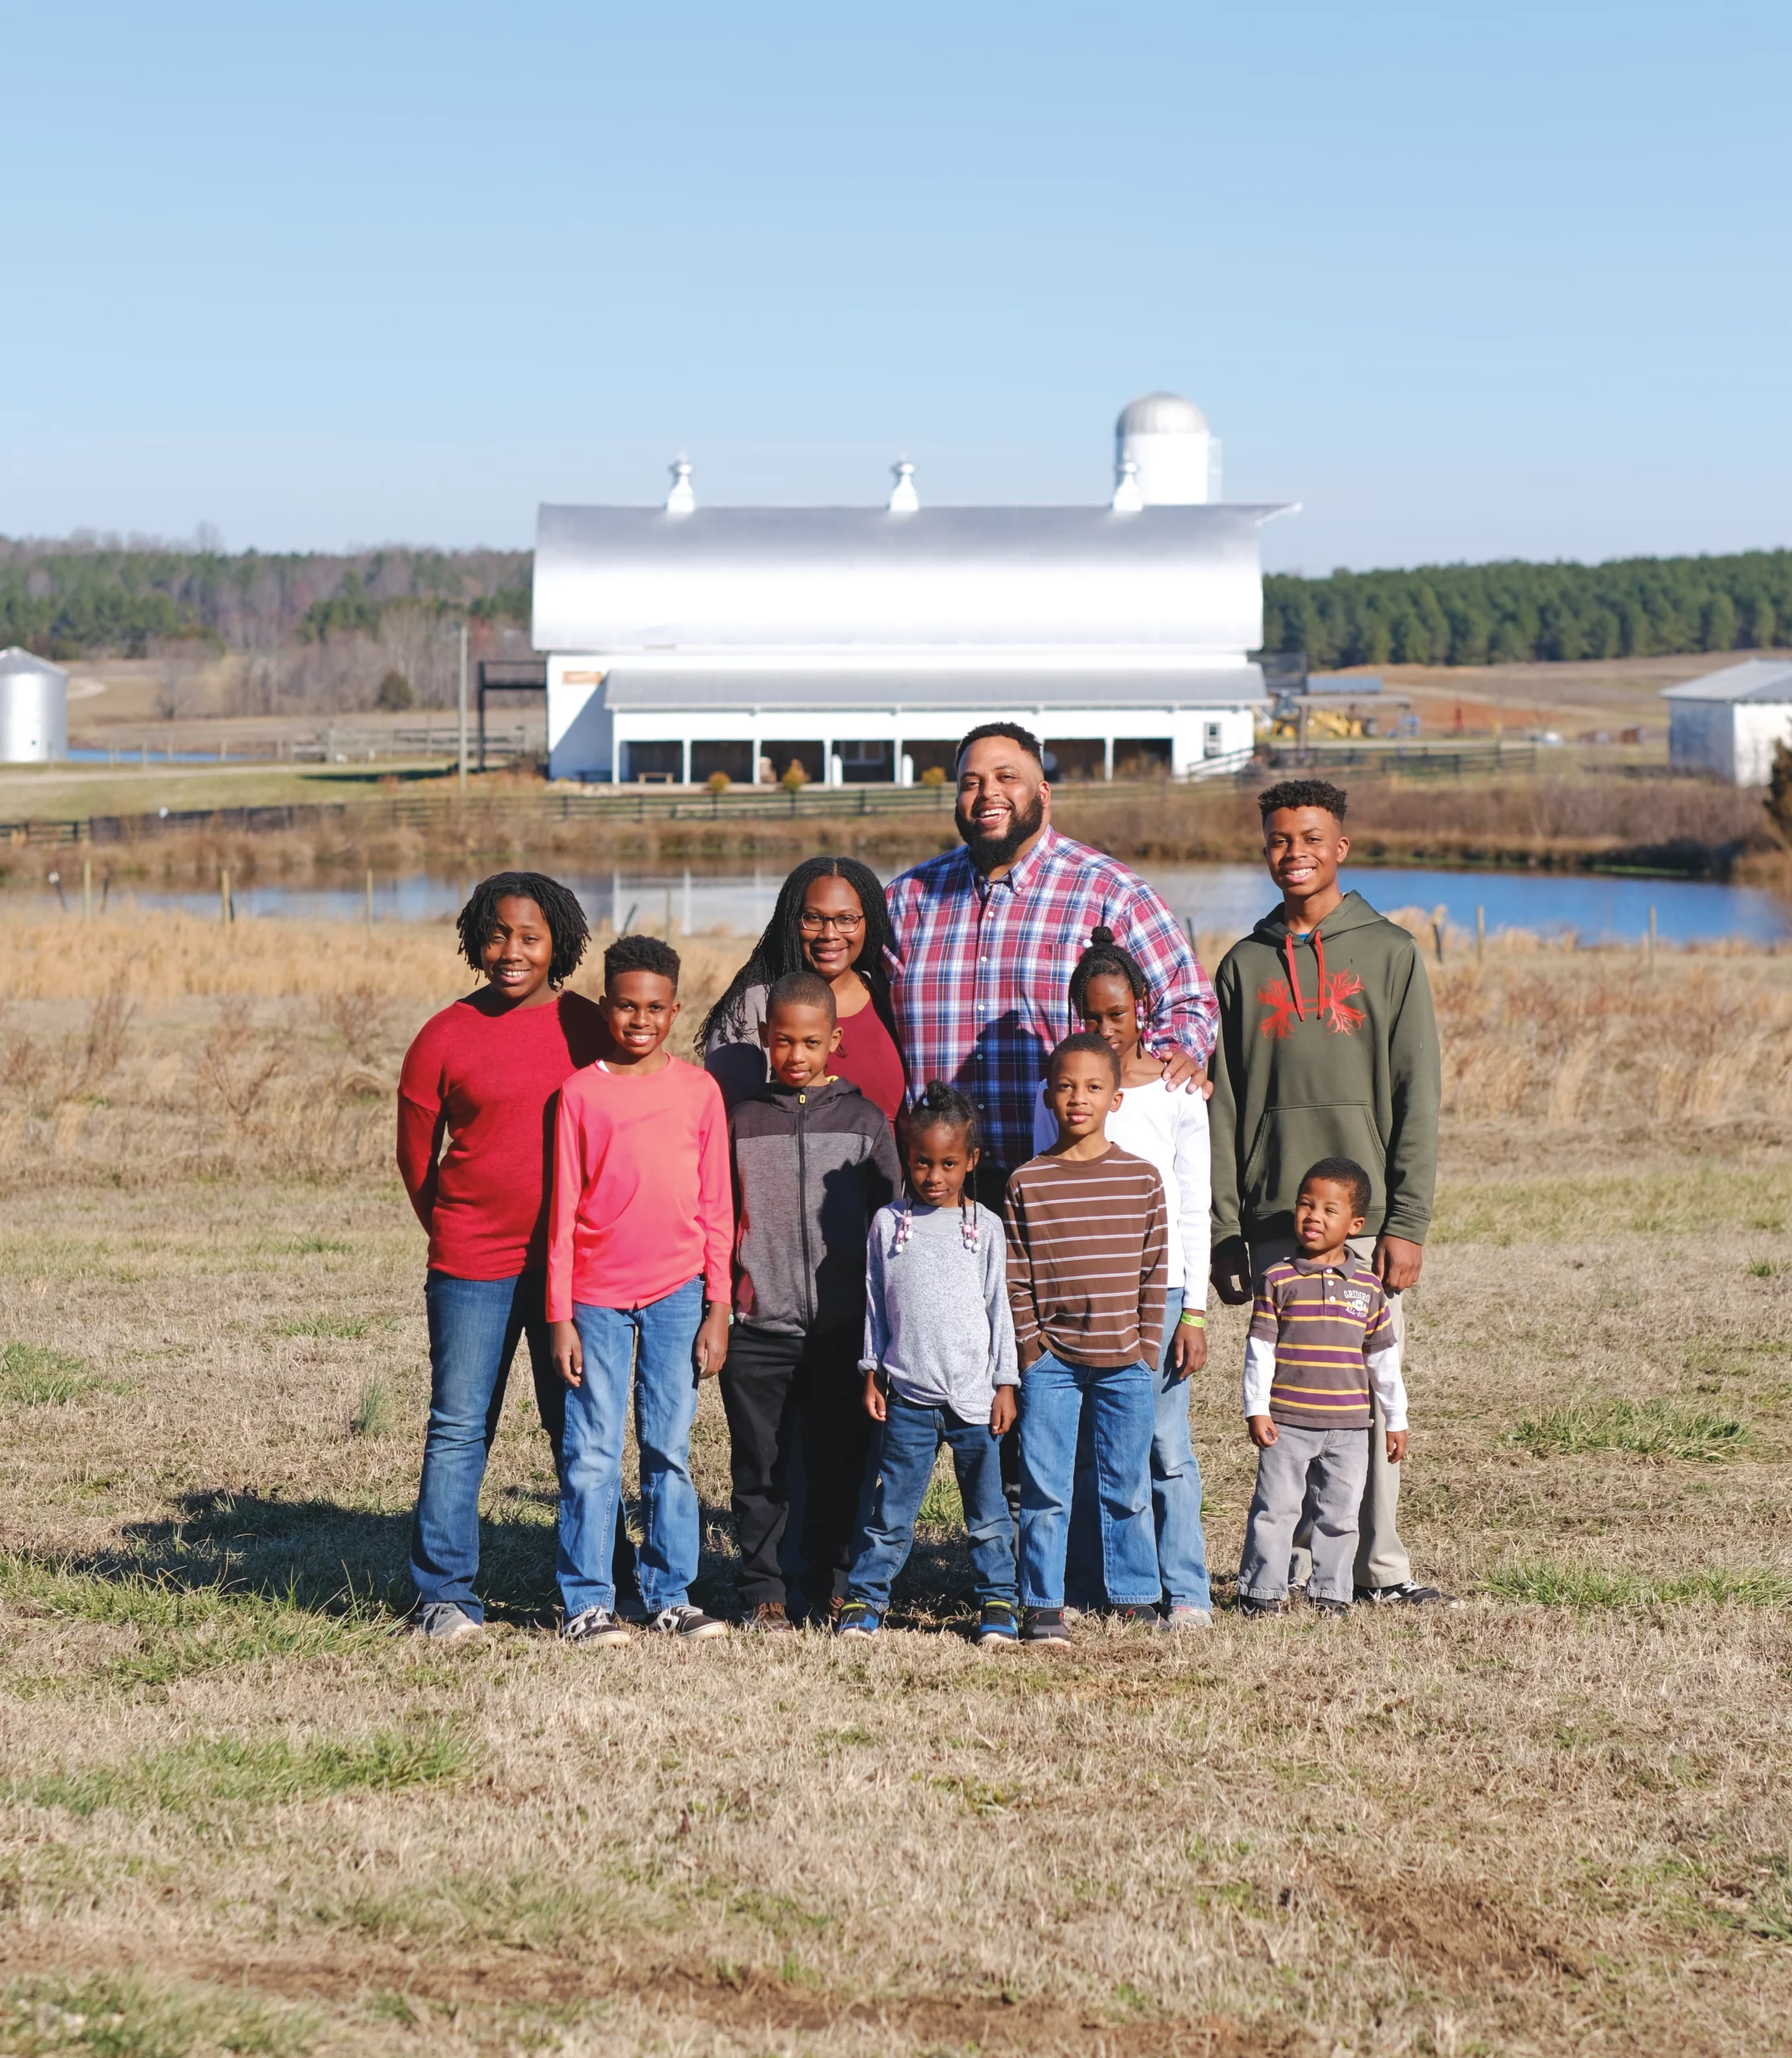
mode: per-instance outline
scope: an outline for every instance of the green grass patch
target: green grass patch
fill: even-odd
[[[282,1336],[302,1339],[338,1340],[362,1340],[368,1335],[372,1324],[364,1317],[321,1314],[304,1316],[275,1325],[274,1334]]]
[[[1525,1181],[1447,1183],[1441,1188],[1429,1240],[1433,1243],[1548,1244],[1588,1235],[1692,1233],[1758,1224],[1769,1212],[1776,1220],[1792,1208],[1792,1171],[1776,1166],[1739,1180],[1728,1166]]]
[[[1782,1264],[1765,1257],[1757,1257],[1749,1261],[1745,1269],[1748,1276],[1757,1278],[1769,1279],[1778,1276],[1786,1269]]]
[[[400,1948],[420,1942],[538,1951],[599,1937],[609,1940],[638,1933],[651,1921],[637,1888],[625,1894],[593,1891],[534,1872],[502,1875],[472,1872],[446,1875],[427,1885],[383,1895],[363,1895],[339,1907],[320,1904],[312,1911],[320,1926],[333,1930],[347,1929]]]
[[[964,1519],[962,1499],[949,1451],[942,1447],[933,1474],[917,1512],[917,1524],[956,1529],[962,1527]]]
[[[1660,1605],[1726,1605],[1783,1607],[1792,1602],[1792,1577],[1766,1568],[1716,1568],[1659,1580],[1610,1572],[1583,1562],[1532,1561],[1512,1563],[1494,1568],[1482,1581],[1484,1592],[1508,1601],[1583,1609],[1605,1609]]]
[[[44,2058],[44,2054],[92,2053],[97,2058],[205,2058],[222,2052],[264,2058],[297,2058],[314,2046],[320,2031],[315,2018],[302,2009],[269,2006],[243,1993],[191,1987],[155,1990],[133,1979],[100,1977],[82,1981],[52,1978],[20,1981],[10,1986],[0,2007],[0,2052],[24,2058]]]
[[[14,1787],[14,1796],[85,1818],[107,1808],[135,1815],[158,1810],[197,1815],[219,1805],[285,1806],[351,1791],[394,1792],[409,1786],[445,1785],[462,1776],[470,1757],[465,1741],[437,1725],[410,1730],[376,1732],[357,1739],[314,1738],[300,1745],[282,1738],[255,1743],[230,1736],[194,1741],[115,1764],[91,1765]]]
[[[21,1407],[66,1404],[93,1389],[99,1384],[82,1358],[39,1345],[12,1340],[0,1351],[0,1401]]]
[[[48,1565],[15,1553],[0,1553],[0,1597],[30,1613],[105,1625],[135,1631],[134,1647],[120,1650],[113,1641],[86,1663],[78,1649],[69,1654],[68,1671],[34,1677],[14,1671],[8,1683],[15,1694],[54,1691],[86,1681],[122,1687],[165,1685],[179,1679],[234,1669],[276,1658],[368,1654],[389,1640],[393,1618],[385,1609],[344,1590],[329,1609],[304,1606],[294,1591],[275,1594],[237,1592],[216,1584],[191,1587],[126,1572],[114,1576]]]
[[[376,1437],[385,1434],[392,1428],[395,1412],[391,1385],[383,1375],[375,1372],[363,1381],[350,1423],[351,1434],[363,1437]]]
[[[1649,1457],[1715,1462],[1736,1453],[1751,1441],[1746,1425],[1723,1412],[1658,1400],[1638,1403],[1614,1399],[1577,1400],[1522,1418],[1512,1433],[1512,1440],[1540,1457],[1622,1452]]]

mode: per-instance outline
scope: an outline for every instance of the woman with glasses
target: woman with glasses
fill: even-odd
[[[806,860],[790,873],[781,889],[770,920],[748,958],[702,1024],[704,1061],[729,1107],[764,1086],[769,1076],[759,1034],[771,983],[789,972],[809,970],[828,981],[834,995],[841,1043],[829,1064],[833,1073],[857,1086],[892,1122],[904,1100],[904,1071],[890,1009],[885,950],[891,933],[883,888],[868,867],[852,858],[822,856]]]

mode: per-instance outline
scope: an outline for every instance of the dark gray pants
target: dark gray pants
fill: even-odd
[[[1352,1602],[1359,1510],[1368,1470],[1372,1431],[1366,1429],[1306,1429],[1278,1424],[1277,1442],[1261,1452],[1238,1580],[1240,1597],[1269,1602],[1281,1601],[1287,1593],[1290,1551],[1296,1527],[1306,1512],[1310,1518],[1311,1573],[1306,1588],[1310,1598]]]

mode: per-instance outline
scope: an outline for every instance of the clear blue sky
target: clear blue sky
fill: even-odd
[[[6,20],[9,310],[0,330],[0,535],[218,530],[227,547],[529,542],[539,499],[656,500],[671,455],[687,451],[707,501],[875,501],[896,455],[913,458],[924,500],[1097,500],[1109,490],[1113,416],[1134,393],[1166,387],[1197,400],[1224,440],[1228,498],[1301,499],[1306,512],[1265,532],[1271,562],[1310,570],[1501,555],[1595,556],[1792,544],[1792,271],[1786,235],[1792,10],[1781,0],[1249,4],[662,5],[143,4],[14,0]]]

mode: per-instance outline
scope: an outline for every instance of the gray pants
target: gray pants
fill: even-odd
[[[1360,1588],[1382,1588],[1403,1584],[1411,1580],[1411,1561],[1396,1531],[1400,1468],[1387,1462],[1384,1421],[1379,1401],[1372,1401],[1374,1419],[1368,1471],[1358,1525],[1355,1580]],[[1304,1515],[1294,1530],[1289,1572],[1289,1583],[1298,1589],[1307,1583],[1311,1568],[1311,1521]],[[1296,1254],[1292,1239],[1273,1239],[1251,1244],[1250,1257],[1253,1281],[1271,1264]],[[1404,1355],[1405,1326],[1401,1295],[1388,1296],[1395,1339]],[[1351,1252],[1366,1263],[1373,1257],[1374,1238],[1365,1236],[1349,1240]]]
[[[1310,1599],[1352,1602],[1359,1508],[1363,1504],[1371,1431],[1362,1429],[1310,1429],[1278,1424],[1277,1442],[1261,1452],[1238,1580],[1240,1597],[1276,1603],[1286,1597],[1291,1546],[1297,1522],[1304,1522],[1308,1531],[1311,1569],[1305,1584]]]

